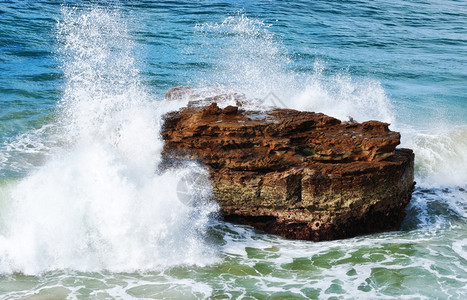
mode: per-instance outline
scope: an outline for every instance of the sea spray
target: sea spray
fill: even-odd
[[[215,84],[234,89],[245,94],[250,98],[262,98],[272,91],[276,92],[279,96],[283,96],[282,92],[287,92],[286,87],[291,87],[294,83],[293,72],[287,72],[287,66],[291,63],[286,50],[269,29],[271,25],[257,19],[248,17],[244,14],[239,13],[224,19],[220,22],[211,22],[196,25],[194,33],[202,43],[200,49],[195,50],[219,57],[218,63],[209,74],[195,80],[194,85],[208,87]]]
[[[226,18],[221,22],[207,23],[195,25],[195,32],[203,42],[204,47],[208,52],[222,57],[212,73],[206,78],[198,80],[194,83],[203,87],[217,85],[224,86],[226,90],[233,90],[246,94],[248,98],[257,98],[260,110],[273,106],[326,113],[331,116],[346,120],[350,117],[360,122],[373,119],[391,123],[395,123],[394,111],[390,100],[379,81],[367,78],[353,79],[345,69],[330,75],[326,71],[326,62],[317,59],[313,64],[311,73],[297,71],[294,67],[294,62],[284,46],[280,37],[272,33],[271,29],[272,25],[240,13]]]
[[[410,128],[403,130],[402,140],[403,146],[412,148],[416,154],[416,163],[415,167],[418,184],[424,187],[453,187],[457,186],[467,188],[467,126],[446,126],[445,124],[433,123],[430,127],[423,130],[414,130]]]
[[[379,81],[366,78],[362,79],[353,79],[347,72],[342,71],[334,75],[323,75],[326,65],[322,62],[316,61],[313,67],[313,73],[304,79],[302,88],[291,96],[289,107],[297,109],[320,112],[333,116],[342,120],[347,120],[351,118],[359,122],[370,120],[377,120],[393,124],[397,121],[394,116],[392,104],[385,92]]]
[[[211,22],[195,25],[195,32],[205,49],[202,53],[220,57],[213,71],[192,83],[203,88],[198,89],[200,95],[212,96],[212,91],[228,93],[240,92],[245,94],[249,99],[255,98],[259,101],[246,103],[250,108],[264,110],[272,106],[302,110],[321,112],[345,121],[351,118],[359,122],[377,120],[389,123],[392,130],[400,131],[402,136],[402,147],[412,148],[415,152],[416,180],[420,186],[464,186],[467,182],[466,164],[467,138],[465,134],[465,126],[448,126],[435,122],[423,131],[412,129],[407,123],[411,116],[399,113],[403,108],[396,107],[380,81],[372,78],[351,76],[347,69],[330,70],[326,61],[316,59],[308,72],[301,72],[294,67],[294,61],[284,46],[280,36],[273,33],[273,25],[240,13],[227,17],[220,22]]]
[[[56,269],[128,271],[146,270],[182,264],[204,264],[215,260],[213,250],[203,239],[210,214],[216,211],[216,205],[206,202],[196,207],[188,206],[178,199],[177,186],[181,174],[189,173],[186,169],[172,170],[156,175],[162,144],[159,133],[161,115],[168,109],[150,101],[150,96],[141,85],[133,51],[134,47],[125,21],[118,11],[97,7],[88,9],[62,8],[62,18],[57,27],[66,86],[63,97],[58,107],[57,137],[62,141],[52,149],[46,163],[18,182],[10,184],[6,195],[2,195],[2,225],[0,235],[0,273],[18,272],[34,274]]]

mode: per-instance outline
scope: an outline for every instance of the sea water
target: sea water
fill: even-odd
[[[0,299],[141,299],[304,299],[308,298],[355,299],[465,299],[467,290],[467,4],[461,1],[205,1],[49,1],[0,1]],[[206,172],[201,165],[191,164],[167,170],[160,169],[162,115],[185,105],[189,98],[170,102],[163,100],[166,89],[178,85],[191,85],[197,97],[234,93],[257,99],[246,105],[261,110],[274,106],[321,112],[345,120],[352,118],[359,122],[374,119],[391,123],[390,128],[402,133],[402,146],[414,149],[417,185],[401,230],[329,242],[292,241],[259,232],[249,227],[225,223],[219,218],[208,181],[193,187],[185,186],[185,176]]]

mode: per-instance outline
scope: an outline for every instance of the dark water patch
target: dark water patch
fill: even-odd
[[[0,91],[5,94],[16,95],[20,96],[24,98],[35,99],[50,100],[49,103],[51,102],[54,103],[56,99],[55,98],[50,96],[58,95],[60,92],[57,90],[29,90],[10,88],[1,88],[0,86]]]
[[[37,58],[41,58],[45,56],[49,56],[52,54],[48,51],[34,50],[21,50],[17,49],[19,50],[13,50],[9,51],[8,55],[12,55],[20,57]]]
[[[47,82],[52,81],[52,82],[63,78],[63,74],[55,72],[50,72],[52,73],[44,73],[29,75],[23,75],[21,76],[23,79],[35,82]]]

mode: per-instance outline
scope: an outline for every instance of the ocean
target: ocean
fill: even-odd
[[[467,2],[459,0],[429,1],[376,0],[320,1],[210,1],[116,1],[0,0],[0,299],[467,299]],[[249,227],[223,222],[214,203],[206,200],[193,207],[180,200],[180,179],[193,172],[202,172],[202,166],[192,164],[165,171],[158,169],[163,143],[159,134],[164,113],[185,106],[188,100],[164,101],[164,94],[171,86],[191,86],[198,97],[239,92],[254,100],[248,105],[260,110],[275,106],[319,112],[344,120],[378,120],[390,123],[390,129],[401,132],[401,147],[414,149],[416,186],[401,230],[326,242],[293,241],[260,232]],[[188,191],[191,198],[210,199],[209,182]]]

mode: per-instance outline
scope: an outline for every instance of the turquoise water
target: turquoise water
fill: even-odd
[[[0,1],[0,299],[136,299],[308,299],[466,299],[467,291],[467,4],[461,1],[268,1]],[[188,165],[162,173],[157,168],[163,143],[158,137],[163,113],[185,105],[188,99],[167,103],[163,93],[175,85],[193,85],[192,99],[218,94],[241,93],[254,100],[249,105],[258,109],[267,109],[272,92],[277,106],[322,112],[345,120],[350,116],[359,121],[374,119],[385,121],[402,134],[402,146],[414,148],[417,186],[401,231],[376,234],[339,241],[317,243],[282,239],[242,226],[225,223],[217,217],[217,205],[206,201],[198,207],[185,206],[179,198],[180,177],[202,171],[202,166]],[[194,191],[193,196],[208,200],[211,191],[208,184]]]

